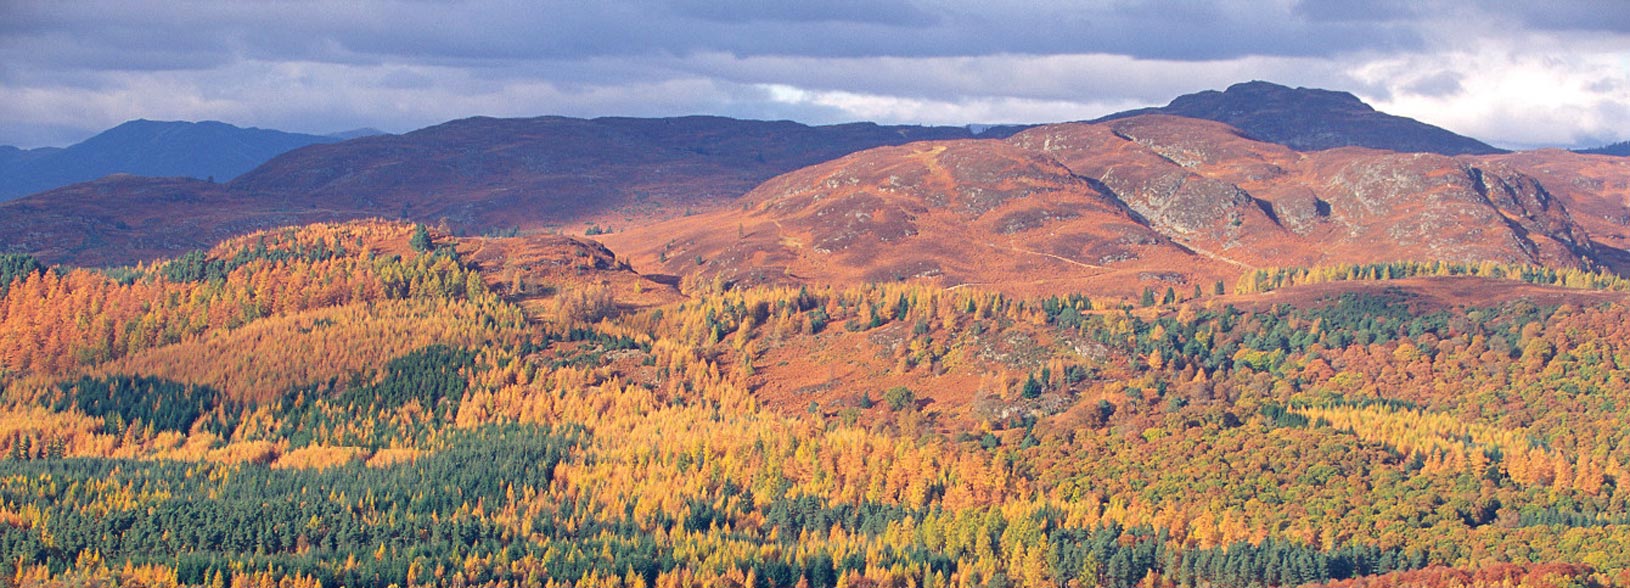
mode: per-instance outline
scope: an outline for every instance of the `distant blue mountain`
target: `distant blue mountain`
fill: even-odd
[[[282,153],[312,144],[338,142],[340,137],[301,134],[255,128],[243,128],[220,122],[169,122],[134,119],[67,148],[18,149],[14,147],[0,147],[0,201],[119,173],[156,177],[188,177],[225,182]]]

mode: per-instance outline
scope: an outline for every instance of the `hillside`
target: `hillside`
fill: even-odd
[[[48,205],[0,206],[0,216],[27,230],[25,238],[0,241],[0,250],[36,253],[49,260],[83,264],[128,263],[206,245],[219,238],[284,223],[383,217],[425,222],[462,234],[510,234],[541,231],[574,233],[616,231],[721,208],[769,178],[866,149],[915,141],[976,138],[969,128],[886,126],[863,123],[815,127],[792,123],[689,117],[659,119],[538,117],[525,119],[476,118],[453,121],[401,135],[376,135],[289,151],[244,174],[213,174],[219,182],[236,175],[223,189],[199,185],[184,197],[169,186],[168,200],[151,200],[153,179],[120,176],[38,199],[71,199],[79,214],[131,227],[113,238],[87,234],[85,224],[53,215]],[[1375,111],[1349,94],[1253,82],[1175,99],[1170,106],[1113,115],[1114,121],[1159,113],[1218,120],[1237,128],[1244,137],[1311,153],[1354,145],[1401,152],[1494,153],[1499,150],[1428,125]],[[0,160],[22,165],[62,154],[0,150]],[[1026,130],[1026,126],[984,128],[977,138],[995,141]],[[207,195],[233,202],[225,207],[188,206],[177,202]],[[1165,174],[1163,162],[1142,159],[1153,167],[1140,173]],[[128,135],[161,123],[130,123]],[[103,246],[79,246],[102,238]],[[150,149],[155,159],[170,151]],[[1414,166],[1404,157],[1394,163]]]
[[[1596,260],[1587,235],[1536,181],[1512,169],[1426,153],[1403,154],[1352,148],[1303,153],[1248,139],[1229,127],[1176,117],[1146,116],[1089,126],[1065,125],[1039,128],[1014,136],[1013,141],[1052,154],[1077,173],[1100,180],[1163,231],[1191,244],[1226,255],[1247,256],[1248,264],[1289,266],[1398,259],[1517,262],[1571,267]],[[1119,156],[1101,156],[1108,149]]]
[[[569,224],[576,230],[595,223],[614,227],[639,220],[677,216],[689,209],[712,208],[747,190],[767,177],[865,148],[924,139],[967,136],[961,128],[891,127],[864,124],[812,127],[786,121],[767,122],[708,117],[658,119],[541,117],[530,119],[464,119],[397,136],[386,136],[298,151],[276,159],[230,183],[231,190],[255,197],[303,194],[336,208],[401,212],[401,217],[447,223],[460,231],[477,232],[494,227],[536,228]]]
[[[744,276],[752,282],[853,283],[920,276],[946,284],[996,284],[1013,291],[1053,292],[1112,282],[1122,290],[1207,287],[1249,268],[1401,260],[1485,261],[1571,267],[1630,268],[1622,218],[1630,218],[1630,200],[1620,197],[1629,172],[1614,158],[1551,151],[1455,157],[1348,148],[1297,151],[1223,124],[1167,115],[1139,115],[1099,123],[1001,129],[953,152],[948,174],[911,168],[907,152],[882,150],[845,164],[822,163],[857,151],[920,140],[968,140],[968,129],[847,125],[825,127],[701,117],[670,119],[466,119],[406,134],[373,136],[290,151],[226,184],[117,175],[0,205],[0,250],[31,253],[47,261],[92,265],[124,264],[184,252],[257,229],[381,216],[425,222],[457,234],[613,233],[602,237],[639,266],[662,274]],[[770,192],[800,193],[799,183],[837,181],[837,174],[861,183],[827,192],[881,195],[875,203],[840,197],[852,210],[837,211],[879,226],[896,221],[871,217],[889,209],[914,219],[893,228],[925,234],[907,239],[860,239],[838,256],[799,247],[865,227],[837,227],[835,215],[792,219],[793,205],[754,210]],[[890,187],[899,183],[919,192],[1013,191],[1006,174],[1051,176],[1038,199],[956,217]],[[1290,103],[1335,117],[1351,97],[1257,85],[1220,93],[1266,93],[1256,107],[1265,113]],[[1071,208],[1093,199],[1126,213],[1108,233],[1094,223],[1099,213],[1048,209],[1051,196],[1065,194]],[[812,165],[852,165],[854,170],[818,167],[760,186],[765,180]],[[1010,146],[1038,153],[1052,168],[1013,155]],[[962,223],[976,219],[974,239],[964,239]],[[763,193],[731,206],[732,200],[757,188]],[[1031,277],[1020,286],[1008,269]]]
[[[1603,210],[1626,210],[1613,191],[1630,173],[1593,163],[1592,172],[1615,180],[1572,187],[1561,199],[1526,172],[1519,155],[1477,159],[1347,148],[1304,153],[1248,138],[1227,125],[1167,115],[1147,115],[1095,124],[1073,123],[1030,128],[1004,140],[976,140],[875,149],[771,179],[729,208],[602,237],[649,271],[753,283],[815,284],[918,280],[943,286],[979,284],[1015,293],[1062,293],[1084,288],[1132,295],[1144,289],[1207,289],[1248,269],[1416,260],[1535,265],[1559,268],[1618,266],[1623,244],[1611,236],[1595,237],[1603,223],[1581,224],[1569,211],[1575,202],[1598,218]]]
[[[311,200],[277,199],[253,200],[231,192],[224,185],[183,178],[151,178],[117,175],[0,203],[0,251],[29,253],[43,260],[89,266],[122,265],[163,258],[194,249],[208,248],[227,238],[262,229],[361,216],[354,212],[328,209]]]
[[[1138,269],[1163,268],[1173,275],[1196,264],[1187,253],[1134,218],[1132,211],[1055,161],[994,139],[924,143],[870,150],[772,179],[743,197],[737,207],[601,237],[651,271],[744,283],[838,284],[924,280],[947,287],[986,285],[1006,290],[1061,292],[1093,285],[1138,283]]]
[[[256,128],[243,128],[215,121],[193,122],[173,122],[132,120],[65,148],[0,151],[0,201],[118,174],[152,177],[184,177],[225,182],[280,154],[312,144],[335,142],[337,138]]]
[[[1210,90],[1176,97],[1166,106],[1133,110],[1109,115],[1092,122],[1100,122],[1149,114],[1164,114],[1216,121],[1241,129],[1248,136],[1261,141],[1280,144],[1302,152],[1354,146],[1403,152],[1423,152],[1450,155],[1499,153],[1503,151],[1484,143],[1420,121],[1379,112],[1350,93],[1308,88],[1292,88],[1260,80],[1232,85],[1223,91]]]
[[[500,294],[535,319],[548,317],[592,321],[604,316],[677,302],[682,299],[674,284],[636,273],[612,251],[594,241],[558,235],[537,235],[524,237],[488,238],[459,238],[457,248],[462,258],[479,270],[487,287]]]
[[[1630,249],[1630,159],[1604,155],[1590,155],[1550,149],[1478,158],[1478,164],[1497,169],[1512,170],[1534,179],[1542,192],[1566,206],[1572,218],[1598,243],[1607,246],[1597,248],[1611,267],[1620,272],[1630,271],[1630,259],[1624,252]]]
[[[1233,293],[1144,302],[1096,290],[1036,297],[921,284],[673,289],[624,267],[619,256],[591,242],[561,236],[461,238],[400,223],[368,221],[258,232],[165,262],[107,273],[0,258],[0,522],[0,570],[24,584],[363,586],[466,584],[850,586],[860,585],[1031,586],[1359,585],[1460,586],[1474,580],[1518,586],[1606,586],[1630,579],[1622,419],[1627,291],[1625,279],[1529,266],[1385,264],[1248,273]],[[852,155],[824,173],[868,169],[929,185],[968,184],[935,208],[847,233],[789,214],[836,252],[947,216],[998,230],[1045,201],[1107,230],[1136,230],[1128,212],[1036,152],[999,141],[953,141],[881,149],[906,159]],[[834,207],[895,219],[904,201],[842,197]],[[811,218],[826,204],[766,190],[748,200],[766,209],[802,203]],[[607,303],[591,314],[568,302],[593,291]]]
[[[580,232],[595,226],[612,229],[717,208],[772,176],[862,149],[917,140],[968,137],[966,128],[880,126],[867,123],[814,127],[791,122],[748,121],[709,117],[659,119],[542,117],[530,119],[468,118],[401,135],[380,135],[299,149],[278,157],[222,186],[119,176],[0,204],[0,251],[29,252],[51,261],[81,264],[132,263],[159,255],[172,255],[252,230],[293,223],[383,217],[417,220],[465,234],[505,234],[553,229]],[[109,232],[87,225],[86,218],[120,228]]]

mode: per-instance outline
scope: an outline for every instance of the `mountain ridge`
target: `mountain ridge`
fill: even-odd
[[[1251,139],[1221,123],[1153,113],[1100,123],[1065,123],[1031,128],[1008,138],[919,143],[864,151],[768,180],[731,207],[600,237],[650,271],[744,283],[803,284],[926,281],[948,287],[975,283],[1022,295],[1053,294],[1079,288],[1132,294],[1144,288],[1205,288],[1253,269],[1416,260],[1577,268],[1617,264],[1616,243],[1600,243],[1544,185],[1512,162],[1355,148],[1305,152]]]
[[[3,251],[33,253],[48,261],[87,264],[130,263],[203,247],[230,236],[282,224],[378,217],[414,219],[469,234],[558,230],[594,226],[613,227],[722,206],[768,177],[861,149],[922,139],[970,137],[972,132],[962,127],[885,126],[867,122],[813,127],[790,121],[747,121],[717,117],[650,119],[611,117],[596,119],[547,116],[522,119],[475,117],[457,120],[399,135],[382,135],[308,146],[284,153],[225,184],[139,177],[107,177],[0,204]]]
[[[227,181],[284,152],[311,144],[340,141],[339,138],[233,125],[217,121],[184,122],[138,119],[128,121],[66,148],[13,149],[11,156],[0,155],[0,200],[6,200],[120,173],[151,177],[186,177]]]
[[[1237,83],[1222,91],[1210,90],[1179,96],[1163,107],[1142,108],[1111,114],[1088,122],[1102,122],[1147,114],[1170,114],[1221,122],[1238,128],[1257,140],[1280,144],[1301,151],[1315,151],[1339,147],[1356,146],[1407,152],[1431,152],[1448,155],[1502,153],[1506,151],[1435,126],[1408,118],[1380,112],[1348,92],[1285,86],[1263,81]]]
[[[0,205],[0,250],[36,254],[53,263],[116,264],[168,256],[253,230],[294,223],[377,217],[423,222],[462,235],[549,232],[595,234],[628,230],[741,205],[736,199],[773,177],[871,148],[921,141],[1004,140],[1037,133],[1035,126],[963,127],[886,126],[870,123],[812,126],[790,121],[748,121],[712,116],[659,118],[542,116],[527,118],[470,117],[398,135],[380,135],[305,147],[284,153],[224,184],[115,176]],[[1319,263],[1320,256],[1304,254],[1319,230],[1338,245],[1361,233],[1390,244],[1402,235],[1449,249],[1397,249],[1399,255],[1459,259],[1474,251],[1501,251],[1495,261],[1605,265],[1630,268],[1630,237],[1617,236],[1620,219],[1630,219],[1630,208],[1613,200],[1621,173],[1605,158],[1554,152],[1483,156],[1511,158],[1505,171],[1482,177],[1483,161],[1433,159],[1428,166],[1455,178],[1452,187],[1422,175],[1414,179],[1445,189],[1457,206],[1498,196],[1504,204],[1474,203],[1481,217],[1456,245],[1437,238],[1448,233],[1420,224],[1331,228],[1329,202],[1297,182],[1353,182],[1418,165],[1424,155],[1349,146],[1308,151],[1263,139],[1233,125],[1167,114],[1144,114],[1091,123],[1095,141],[1120,154],[1114,168],[1076,170],[1132,209],[1132,215],[1170,237],[1181,237],[1195,255],[1236,268],[1259,264]],[[1336,113],[1386,117],[1348,93],[1297,89],[1259,82],[1173,99],[1178,106],[1254,92],[1317,105]],[[1326,161],[1370,162],[1345,179],[1306,167],[1306,157]],[[1479,235],[1507,232],[1521,251],[1476,245]],[[1566,179],[1533,171],[1553,168],[1590,176],[1591,185],[1558,185]],[[1418,206],[1405,197],[1364,206]],[[1582,218],[1562,219],[1558,211],[1584,210]],[[1266,116],[1284,108],[1264,102],[1258,110]],[[1238,228],[1214,222],[1218,217],[1241,223]],[[1441,202],[1416,209],[1430,214]]]

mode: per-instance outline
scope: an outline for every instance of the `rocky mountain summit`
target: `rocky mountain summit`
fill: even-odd
[[[1379,112],[1350,93],[1308,88],[1291,88],[1261,80],[1232,85],[1224,91],[1205,91],[1178,97],[1163,107],[1139,109],[1110,115],[1094,122],[1125,118],[1147,114],[1165,114],[1216,121],[1236,127],[1252,138],[1302,151],[1311,151],[1350,146],[1356,146],[1404,152],[1427,152],[1448,155],[1500,153],[1504,151],[1477,140],[1416,120]]]

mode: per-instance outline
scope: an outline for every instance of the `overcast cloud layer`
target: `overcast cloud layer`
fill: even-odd
[[[1630,138],[1630,2],[1580,0],[1456,2],[1305,0],[1034,2],[1011,0],[667,0],[239,2],[0,0],[0,143],[27,147],[70,144],[128,119],[212,120],[293,131],[327,133],[368,126],[398,132],[467,116],[656,116],[707,114],[826,123],[869,120],[885,123],[952,124],[1080,120],[1130,108],[1163,104],[1177,95],[1254,79],[1352,92],[1384,111],[1416,118],[1505,147],[1594,146]]]

